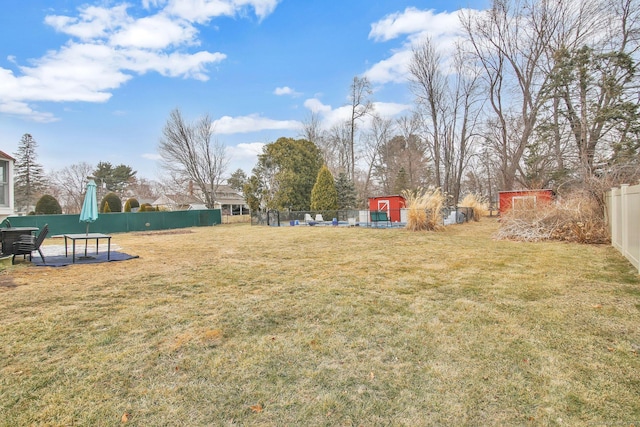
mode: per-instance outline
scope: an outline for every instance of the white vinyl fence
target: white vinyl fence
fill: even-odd
[[[640,271],[640,185],[630,186],[627,183],[619,188],[614,188],[606,193],[607,214],[611,237],[612,245],[617,249]]]

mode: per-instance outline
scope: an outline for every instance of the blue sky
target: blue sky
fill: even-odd
[[[454,1],[286,0],[161,0],[98,1],[92,0],[9,0],[3,3],[0,25],[0,150],[13,155],[23,134],[30,133],[38,143],[38,160],[48,172],[83,161],[94,165],[101,161],[130,165],[142,178],[159,179],[162,173],[157,154],[158,140],[171,110],[178,107],[189,121],[208,113],[215,122],[216,138],[226,146],[230,160],[229,173],[240,167],[249,174],[263,145],[283,136],[298,137],[302,121],[316,110],[327,128],[345,118],[348,89],[354,76],[367,76],[373,84],[376,109],[381,115],[396,116],[407,112],[413,101],[406,82],[406,68],[412,44],[430,35],[445,52],[460,33],[456,14],[461,7],[480,9],[487,6],[487,0]]]

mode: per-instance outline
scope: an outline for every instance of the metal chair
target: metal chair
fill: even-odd
[[[49,232],[48,225],[46,223],[36,238],[31,235],[22,235],[18,240],[13,243],[13,251],[12,264],[14,264],[16,255],[22,255],[26,257],[28,254],[30,262],[32,259],[32,252],[37,250],[44,264],[46,264],[46,262],[40,247]]]

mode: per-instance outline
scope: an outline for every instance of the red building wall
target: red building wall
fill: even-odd
[[[401,209],[406,207],[406,202],[404,197],[399,195],[394,195],[390,196],[385,196],[369,198],[369,211],[386,211],[389,217],[392,222],[400,222],[401,218],[400,208]]]
[[[501,216],[513,209],[532,209],[540,206],[543,204],[550,203],[553,199],[553,191],[549,189],[542,189],[538,190],[528,190],[506,191],[499,192],[499,211]]]

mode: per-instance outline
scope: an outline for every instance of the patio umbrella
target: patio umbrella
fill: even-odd
[[[85,196],[79,218],[80,222],[86,222],[86,234],[88,234],[89,228],[89,224],[95,221],[98,217],[98,211],[96,189],[96,185],[95,181],[91,178],[89,178],[86,191]],[[86,244],[85,246],[85,257],[87,251]]]

